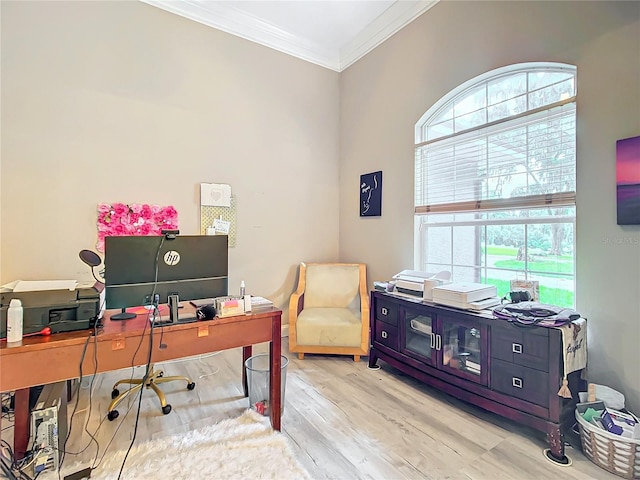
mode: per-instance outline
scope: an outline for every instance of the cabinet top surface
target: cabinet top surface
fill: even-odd
[[[409,295],[377,291],[372,291],[372,297],[374,296],[379,298],[390,299],[406,304],[408,303],[419,306],[429,307],[438,310],[442,312],[446,312],[457,315],[468,315],[477,318],[482,318],[494,321],[502,321],[504,320],[494,318],[490,310],[474,311],[457,308],[432,302],[426,301],[419,297],[414,297]]]

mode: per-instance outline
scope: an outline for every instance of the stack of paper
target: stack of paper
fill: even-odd
[[[269,309],[273,308],[273,302],[263,297],[255,296],[251,296],[251,309],[252,311]]]

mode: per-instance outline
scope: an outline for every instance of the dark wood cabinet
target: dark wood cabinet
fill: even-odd
[[[557,395],[563,376],[561,333],[558,329],[540,327],[522,328],[495,318],[488,312],[471,312],[426,302],[419,299],[374,291],[371,295],[371,344],[369,364],[372,368],[380,359],[412,377],[463,400],[546,433],[550,448],[547,456],[559,463],[566,463],[561,425],[561,412],[573,409],[577,399],[577,386],[573,387],[574,399],[565,399]],[[577,379],[580,372],[575,372],[570,378]]]

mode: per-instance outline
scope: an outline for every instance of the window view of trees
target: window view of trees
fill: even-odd
[[[575,203],[575,68],[568,66],[534,64],[502,69],[480,79],[458,93],[447,96],[426,113],[416,127],[416,238],[418,242],[416,267],[427,271],[447,269],[452,272],[454,281],[469,281],[495,284],[501,296],[510,291],[510,280],[523,279],[539,282],[540,301],[566,306],[574,306],[575,263],[574,257]]]

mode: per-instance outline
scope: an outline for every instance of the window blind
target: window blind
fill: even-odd
[[[558,206],[575,205],[576,176],[575,171],[575,103],[572,102],[439,140],[418,145],[415,151],[415,214],[446,212],[450,213],[480,210],[513,209],[546,206]]]

